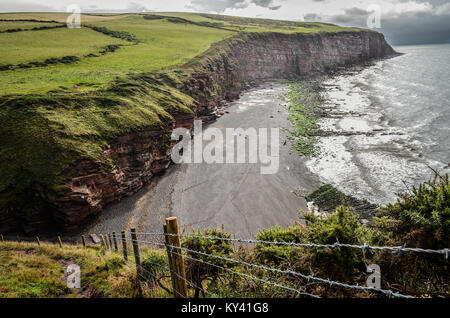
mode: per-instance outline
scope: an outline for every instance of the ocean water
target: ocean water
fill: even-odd
[[[326,91],[324,95],[330,114],[319,122],[322,129],[331,133],[329,137],[323,137],[320,141],[321,155],[307,163],[311,171],[317,174],[323,183],[331,183],[346,193],[381,205],[396,201],[397,193],[409,191],[411,187],[429,179],[435,174],[429,167],[449,174],[450,150],[450,45],[430,45],[395,47],[396,51],[406,54],[395,58],[378,62],[361,70],[353,70],[346,74],[331,78],[325,82]]]

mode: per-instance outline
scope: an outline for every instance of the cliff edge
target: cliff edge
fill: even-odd
[[[70,96],[55,94],[2,99],[0,116],[5,124],[0,128],[4,153],[0,157],[2,167],[0,191],[0,232],[24,230],[27,234],[45,229],[72,231],[97,214],[105,207],[137,192],[158,173],[170,166],[170,154],[173,144],[170,140],[171,131],[179,126],[192,129],[195,118],[210,121],[217,119],[218,109],[230,101],[237,99],[242,91],[261,80],[270,79],[292,79],[300,76],[327,72],[338,68],[389,57],[395,53],[382,34],[363,30],[333,33],[297,34],[273,33],[241,33],[215,44],[206,52],[185,65],[156,73],[135,75],[117,79],[101,91]],[[71,133],[71,125],[82,126],[92,123],[83,133]]]

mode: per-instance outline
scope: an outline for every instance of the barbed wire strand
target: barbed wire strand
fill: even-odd
[[[174,236],[188,238],[201,239],[214,240],[252,244],[261,244],[285,246],[295,247],[318,248],[328,248],[335,249],[346,248],[357,249],[365,251],[369,250],[382,251],[389,251],[395,253],[403,253],[407,252],[416,253],[422,253],[439,255],[443,255],[447,260],[449,255],[449,248],[439,250],[416,248],[410,248],[403,246],[394,247],[380,246],[372,246],[367,244],[361,245],[346,244],[337,242],[333,244],[323,244],[301,243],[270,241],[248,239],[232,238],[223,238],[206,236],[165,233],[137,233],[138,235],[151,236]]]
[[[179,278],[183,280],[193,287],[200,290],[201,291],[206,294],[211,295],[209,296],[213,296],[215,295],[206,290],[201,286],[199,286],[190,280],[184,277],[183,277],[178,273],[170,268],[169,266],[160,264],[152,263],[150,264],[155,265],[156,265],[160,267],[163,267],[168,270]],[[145,268],[140,265],[140,269],[141,267],[142,269],[150,274]],[[153,245],[153,242],[147,242],[147,244]],[[179,292],[175,290],[174,292],[177,292],[179,295]]]
[[[138,240],[135,242],[146,244],[155,245],[163,247],[169,247],[172,253],[204,264],[226,270],[235,274],[241,275],[241,276],[262,282],[270,285],[297,293],[297,294],[314,298],[320,298],[319,296],[315,295],[282,285],[266,280],[253,276],[243,273],[238,272],[224,267],[191,257],[187,255],[183,255],[176,252],[172,250],[179,248],[174,246],[155,242],[142,241]],[[183,277],[180,277],[178,273],[174,272],[177,276],[183,279]]]
[[[296,289],[282,285],[250,275],[243,273],[238,272],[231,269],[219,266],[215,264],[209,263],[209,262],[194,258],[187,255],[183,255],[175,252],[170,252],[172,253],[204,264],[228,271],[232,273],[237,274],[244,277],[259,281],[263,283],[271,285],[280,288],[293,292],[294,292],[300,295],[307,296],[314,298],[320,298],[319,296],[315,295],[305,292],[300,291]]]
[[[264,270],[271,271],[276,273],[297,276],[306,279],[308,282],[312,280],[315,281],[328,284],[331,286],[335,286],[352,289],[363,291],[377,292],[382,293],[390,297],[407,298],[414,298],[414,297],[396,293],[390,290],[385,290],[380,288],[360,286],[358,285],[351,285],[318,277],[311,275],[306,275],[296,272],[289,270],[282,270],[269,267],[263,265],[259,265],[246,262],[243,261],[206,253],[196,251],[182,247],[178,247],[161,243],[141,241],[137,240],[137,242],[153,244],[163,246],[167,246],[173,249],[173,248],[193,253],[204,256],[218,259],[224,261],[234,262],[243,265]]]
[[[139,265],[139,268],[157,280],[158,278],[158,277],[146,269],[141,265]],[[164,265],[153,263],[151,264],[156,266],[163,267],[172,271],[169,267]],[[137,271],[137,275],[143,279],[144,281],[147,280],[147,277],[145,277]],[[136,264],[134,261],[128,260],[128,264],[131,265],[136,266]],[[180,296],[184,298],[185,298],[184,295],[180,294],[178,291],[174,290],[173,289],[173,293],[177,293]]]

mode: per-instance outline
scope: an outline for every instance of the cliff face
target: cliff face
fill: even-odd
[[[198,71],[191,75],[190,80],[180,88],[185,93],[196,98],[200,106],[196,116],[209,120],[213,116],[223,100],[231,101],[239,97],[240,92],[250,83],[272,78],[285,79],[295,78],[299,76],[325,72],[336,68],[358,64],[373,59],[380,59],[394,55],[395,51],[387,43],[382,34],[373,32],[344,32],[333,34],[315,34],[311,35],[299,34],[276,34],[272,33],[264,34],[245,34],[239,37],[216,45],[198,61]]]
[[[64,183],[65,190],[56,193],[36,185],[33,190],[34,196],[40,198],[38,212],[23,216],[18,220],[11,211],[0,211],[0,232],[20,226],[24,230],[29,233],[51,223],[67,231],[74,230],[91,217],[99,213],[105,206],[119,201],[123,198],[134,194],[150,181],[153,175],[166,169],[170,163],[170,133],[174,128],[183,127],[191,129],[195,118],[210,121],[217,117],[219,108],[227,101],[237,99],[242,91],[250,85],[261,80],[276,78],[293,78],[298,76],[327,71],[339,67],[356,64],[373,59],[385,58],[395,53],[385,40],[382,34],[371,32],[348,32],[344,33],[306,35],[304,34],[243,34],[216,44],[207,52],[189,66],[193,71],[189,73],[188,79],[176,87],[182,92],[193,97],[198,104],[193,115],[173,115],[174,120],[161,130],[130,133],[119,138],[104,150],[103,157],[115,164],[108,165],[88,160],[79,162],[66,172],[73,177]]]

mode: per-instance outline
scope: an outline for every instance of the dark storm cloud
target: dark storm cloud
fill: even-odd
[[[249,1],[243,0],[219,0],[215,1],[209,0],[191,0],[191,5],[187,7],[199,10],[204,10],[212,12],[223,12],[227,9],[241,9],[246,8],[252,3],[258,6],[270,9],[271,10],[277,10],[281,8],[281,5],[275,5],[273,0],[253,0]]]
[[[450,14],[437,14],[433,11],[429,12],[409,12],[398,15],[391,15],[387,14],[381,16],[381,29],[377,30],[385,34],[389,42],[395,45],[416,44],[439,43],[450,43]],[[371,12],[357,8],[346,9],[343,14],[330,17],[329,22],[347,26],[367,27],[367,19]]]
[[[439,15],[439,16],[423,13],[418,13],[414,14],[405,14],[397,18],[383,20],[381,32],[385,33],[387,39],[396,45],[413,44],[444,43],[450,43],[450,15]]]

